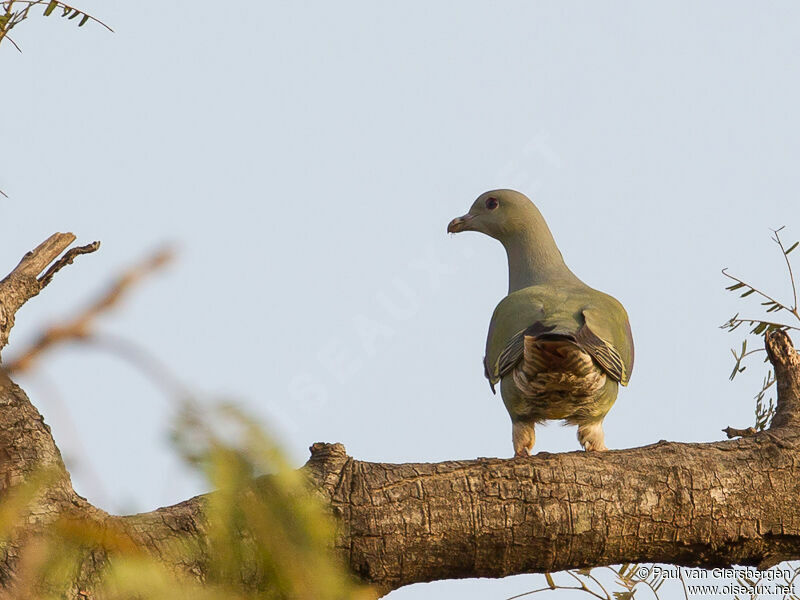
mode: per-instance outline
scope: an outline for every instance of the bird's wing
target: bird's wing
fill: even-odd
[[[578,345],[595,359],[600,366],[615,380],[626,386],[628,378],[623,361],[618,351],[608,342],[599,337],[585,324],[578,332],[575,339]]]
[[[614,346],[594,333],[588,324],[584,324],[576,334],[554,332],[555,326],[547,326],[537,322],[513,336],[500,354],[497,362],[496,379],[500,379],[512,371],[519,361],[523,359],[532,363],[536,357],[526,355],[526,341],[543,338],[556,340],[560,339],[567,343],[573,343],[592,357],[608,375],[623,385],[627,384],[629,376],[622,357]]]
[[[556,328],[552,325],[548,326],[538,321],[512,336],[507,345],[503,348],[498,357],[495,369],[491,377],[485,358],[484,361],[485,373],[494,393],[494,385],[507,374],[511,372],[520,360],[523,359],[525,352],[525,339],[538,337],[543,334],[551,332]]]
[[[522,357],[524,352],[524,337],[525,331],[523,330],[512,336],[508,344],[504,347],[499,356],[496,365],[496,378],[500,379],[512,370]]]
[[[546,317],[513,334],[499,352],[493,366],[484,358],[485,373],[494,392],[494,385],[513,369],[525,356],[525,339],[548,338],[565,340],[575,344],[591,356],[594,360],[610,377],[624,386],[628,384],[633,363],[633,343],[626,315],[623,311],[620,315],[610,305],[599,308],[591,306],[578,311],[584,322],[576,329],[570,330],[569,321],[552,323]]]
[[[530,324],[544,320],[544,309],[540,298],[526,289],[508,296],[499,303],[493,315],[490,323],[484,360],[484,373],[488,380],[493,392],[495,392],[495,386],[504,375],[508,373],[521,358],[523,351],[523,334]]]
[[[615,319],[615,313],[589,307],[583,310],[584,323],[575,336],[576,343],[589,353],[610,376],[624,386],[628,384],[633,364],[633,343],[626,315],[623,311],[620,319]]]
[[[501,377],[510,372],[522,357],[523,359],[526,355],[525,344],[526,339],[536,339],[545,334],[551,333],[557,327],[554,325],[545,325],[540,322],[536,322],[513,337],[509,344],[501,354],[498,361]],[[570,337],[556,334],[559,337]]]

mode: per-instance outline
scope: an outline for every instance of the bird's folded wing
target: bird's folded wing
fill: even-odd
[[[590,306],[585,308],[581,311],[585,322],[576,335],[576,340],[586,351],[590,353],[610,376],[624,386],[628,384],[633,366],[634,355],[633,342],[630,329],[624,309],[619,304],[619,311],[603,310]]]
[[[524,341],[526,337],[536,337],[542,334],[550,332],[556,327],[552,326],[545,326],[541,322],[537,322],[512,336],[508,343],[500,353],[495,364],[491,370],[486,362],[486,357],[484,360],[485,374],[490,384],[494,392],[494,385],[506,375],[511,372],[524,355]]]
[[[628,385],[629,375],[622,357],[615,347],[609,342],[601,338],[593,332],[588,323],[584,324],[574,336],[566,333],[554,333],[555,326],[546,326],[538,322],[514,335],[509,341],[500,354],[496,363],[491,370],[484,358],[485,373],[494,392],[494,385],[513,369],[524,356],[525,338],[536,338],[540,336],[565,338],[572,341],[591,356],[610,377],[623,385]]]
[[[500,353],[497,360],[494,364],[489,364],[489,356],[484,356],[484,373],[489,382],[492,392],[496,394],[495,386],[502,378],[506,374],[511,371],[522,356],[524,345],[524,337],[525,329],[514,335]]]
[[[575,337],[576,343],[584,350],[592,356],[608,375],[624,386],[628,383],[629,375],[626,370],[623,359],[615,347],[610,343],[596,335],[590,328],[588,323],[582,326]]]

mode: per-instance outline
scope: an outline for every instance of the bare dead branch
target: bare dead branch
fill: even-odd
[[[37,295],[43,287],[42,283],[39,279],[40,274],[76,239],[73,233],[55,233],[33,250],[25,254],[18,265],[0,283],[0,351],[7,344],[10,331],[14,324],[14,317],[17,311],[31,298]],[[46,283],[52,278],[51,274]]]
[[[76,238],[74,234],[70,233],[55,233],[31,251],[27,252],[23,257],[20,262],[4,281],[16,276],[21,276],[36,277],[66,249]]]
[[[70,342],[87,340],[92,335],[97,318],[117,306],[128,293],[145,277],[163,267],[174,256],[170,249],[160,249],[149,257],[125,271],[110,287],[86,308],[73,317],[62,322],[48,327],[41,333],[30,347],[24,350],[10,360],[5,367],[9,373],[19,373],[29,370],[40,357],[55,346]],[[78,255],[96,250],[99,242],[86,246],[75,248],[66,254],[50,268],[40,281],[52,276],[61,268],[72,261]],[[130,347],[123,350],[131,354]]]
[[[97,251],[100,246],[100,241],[95,241],[90,244],[73,248],[69,250],[49,268],[45,274],[39,280],[41,290],[49,284],[56,273],[65,266],[72,264],[75,258],[79,255],[91,253]]]

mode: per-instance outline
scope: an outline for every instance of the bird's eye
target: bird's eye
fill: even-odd
[[[496,209],[499,205],[498,199],[491,197],[486,200],[485,205],[488,210],[492,210]]]

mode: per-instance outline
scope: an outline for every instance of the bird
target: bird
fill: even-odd
[[[634,364],[634,343],[626,310],[618,300],[585,284],[568,268],[548,226],[536,205],[522,193],[506,188],[483,193],[476,199],[467,213],[450,221],[447,227],[447,233],[477,231],[498,240],[505,248],[508,264],[508,293],[495,308],[489,325],[484,360],[484,373],[494,394],[499,383],[503,401],[511,419],[513,448],[516,457],[528,456],[535,445],[535,425],[548,420],[563,420],[565,425],[577,425],[578,441],[585,451],[606,451],[603,421],[616,400],[619,387],[628,385]],[[594,247],[602,248],[602,239],[596,230],[587,233]]]

